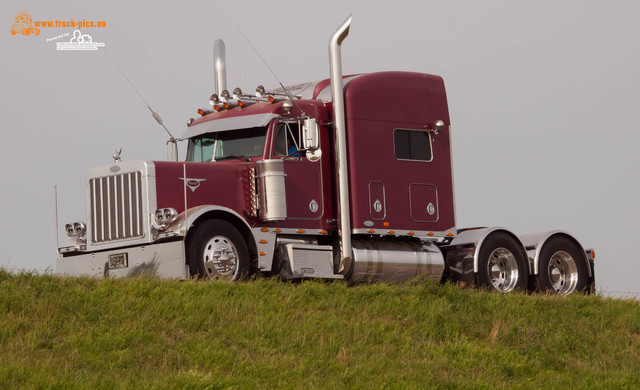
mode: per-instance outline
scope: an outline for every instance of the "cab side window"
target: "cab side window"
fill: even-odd
[[[297,123],[292,123],[280,122],[277,126],[275,141],[274,152],[274,156],[299,156],[298,150],[301,148],[300,142],[299,127]]]

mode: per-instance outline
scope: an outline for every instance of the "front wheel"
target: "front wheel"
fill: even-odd
[[[558,236],[550,239],[541,250],[538,267],[539,271],[537,279],[538,289],[543,292],[550,292],[564,295],[573,293],[575,291],[583,292],[587,284],[587,270],[585,262],[580,249],[575,243],[567,238]]]
[[[508,234],[501,232],[496,232],[487,237],[482,244],[479,254],[478,263],[478,272],[476,276],[477,284],[504,293],[510,292],[514,290],[525,290],[528,277],[528,266],[526,257],[517,241]]]
[[[196,230],[187,242],[187,259],[190,269],[191,275],[205,279],[234,281],[248,276],[249,268],[249,252],[246,244],[240,232],[231,224],[222,220],[208,220],[197,226]]]

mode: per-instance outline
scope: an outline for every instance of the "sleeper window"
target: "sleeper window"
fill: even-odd
[[[432,153],[431,140],[429,132],[420,130],[395,129],[394,134],[394,150],[396,159],[403,160],[427,161],[432,161]]]

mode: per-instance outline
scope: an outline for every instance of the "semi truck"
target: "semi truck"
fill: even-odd
[[[227,90],[225,47],[221,39],[214,43],[215,92],[210,98],[210,108],[197,110],[201,117],[190,119],[182,140],[187,141],[186,158],[178,162],[176,141],[172,138],[173,151],[171,161],[121,161],[116,154],[113,163],[89,169],[86,176],[86,220],[65,224],[68,243],[58,247],[57,272],[68,275],[129,276],[145,273],[167,278],[193,278],[234,281],[250,277],[278,276],[283,279],[343,279],[350,283],[406,281],[421,277],[504,292],[519,290],[565,294],[595,291],[594,250],[584,248],[575,237],[564,231],[555,230],[518,236],[504,227],[456,228],[451,147],[451,124],[443,78],[428,74],[394,71],[343,76],[341,62],[341,45],[349,33],[351,16],[334,33],[329,41],[330,78],[267,90],[261,85],[250,95],[238,88]]]

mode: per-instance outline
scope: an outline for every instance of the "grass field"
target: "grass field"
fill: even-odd
[[[350,287],[343,283],[302,282],[298,284],[264,280],[236,283],[178,282],[143,278],[129,279],[83,279],[10,273],[0,270],[0,388],[401,388],[640,388],[640,302],[579,295],[566,297],[517,294],[503,295],[423,282],[400,285],[379,284]]]

